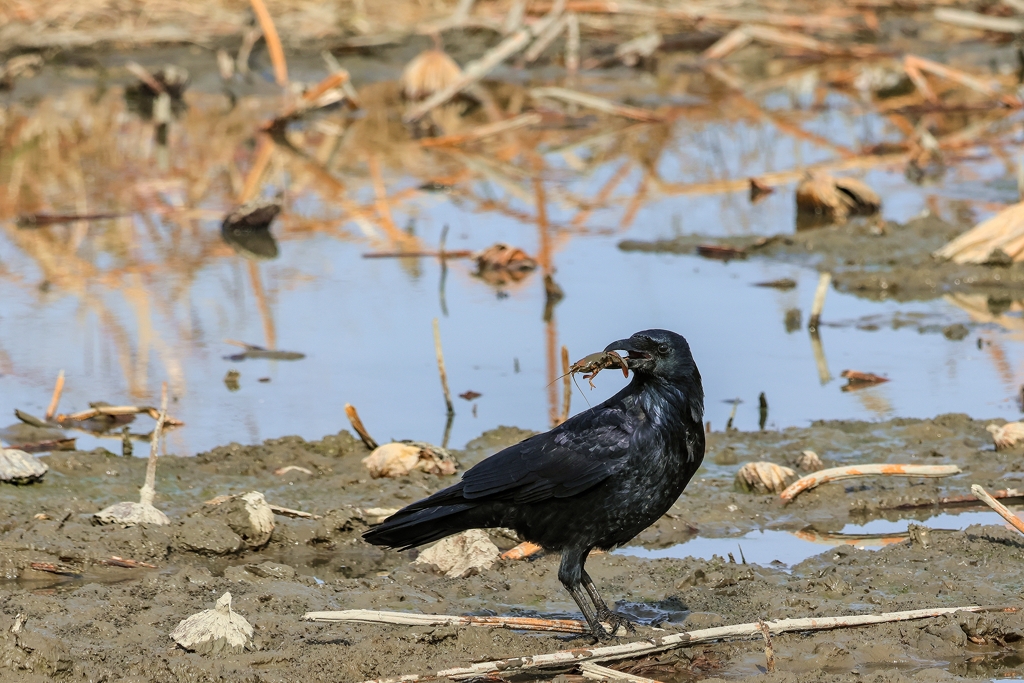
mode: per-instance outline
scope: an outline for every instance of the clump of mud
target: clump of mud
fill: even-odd
[[[443,576],[428,563],[414,564],[418,551],[395,552],[368,545],[359,536],[382,516],[379,508],[396,508],[451,483],[454,478],[414,471],[397,478],[371,479],[360,461],[369,451],[347,432],[315,442],[289,436],[253,446],[230,444],[192,458],[162,458],[158,502],[172,520],[171,526],[123,528],[93,525],[90,514],[132,494],[146,463],[102,451],[57,453],[44,458],[52,471],[39,485],[0,488],[0,680],[139,678],[144,680],[237,679],[352,681],[434,671],[475,661],[591,645],[588,637],[471,628],[308,623],[299,620],[306,611],[356,609],[580,618],[558,579],[558,557],[544,554],[525,560],[504,560],[459,579]],[[939,499],[967,493],[972,482],[1003,490],[1024,477],[1024,446],[995,451],[986,422],[947,414],[931,420],[901,419],[878,423],[831,421],[773,432],[711,434],[705,465],[671,511],[632,543],[652,550],[703,537],[737,536],[756,530],[835,532],[872,519],[925,519],[944,508]],[[877,550],[826,544],[812,558],[747,565],[740,556],[644,560],[636,552],[593,555],[586,567],[603,593],[643,623],[674,631],[782,617],[824,616],[970,604],[1019,606],[1024,576],[1024,538],[1000,525],[945,532],[925,526]],[[898,682],[1014,674],[1024,662],[1024,617],[1016,613],[957,614],[940,619],[774,638],[778,676],[847,680],[854,674]],[[791,467],[807,449],[817,452],[826,466],[868,462],[956,464],[964,473],[947,479],[870,478],[822,485],[784,507],[776,495],[737,492],[733,482],[740,463],[758,460]],[[668,682],[723,676],[733,680],[762,678],[763,642],[753,640],[682,648],[642,661],[644,674]],[[207,609],[226,591],[253,628],[252,648],[200,654],[169,646],[169,635],[183,619]],[[207,501],[259,491],[268,504],[311,513],[299,518],[275,514],[268,540],[254,535],[244,497],[208,506]],[[486,433],[455,456],[468,465],[530,433],[506,428]],[[489,538],[502,551],[517,541],[496,531]],[[155,566],[125,567],[126,559]]]
[[[933,257],[934,252],[970,226],[950,224],[935,216],[925,216],[902,224],[868,218],[769,238],[747,236],[717,239],[716,244],[740,249],[748,257],[769,258],[804,265],[832,273],[836,289],[872,299],[921,300],[953,293],[979,293],[998,298],[1012,294],[1014,299],[1024,296],[1024,265],[1003,262],[986,265],[961,265]],[[622,250],[664,253],[696,253],[697,246],[709,243],[707,236],[686,235],[668,239],[648,241],[626,240],[619,244]]]

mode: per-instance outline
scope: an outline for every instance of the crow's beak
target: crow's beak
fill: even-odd
[[[636,345],[634,341],[631,339],[623,339],[614,342],[605,347],[604,352],[615,351],[637,352],[640,350]]]
[[[642,350],[634,338],[629,338],[616,341],[605,347],[604,352],[615,351],[625,351],[629,353],[628,359],[633,361],[650,358],[650,354]],[[631,368],[633,364],[629,364]]]

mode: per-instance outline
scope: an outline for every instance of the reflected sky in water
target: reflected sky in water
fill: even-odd
[[[566,344],[572,361],[640,329],[664,326],[686,335],[702,373],[712,428],[723,428],[735,397],[742,399],[734,423],[741,429],[757,429],[757,395],[766,392],[771,429],[827,418],[876,419],[963,411],[978,417],[1016,417],[1024,348],[1015,334],[995,326],[975,328],[967,339],[954,343],[941,335],[943,325],[971,322],[967,312],[941,299],[915,303],[875,302],[829,291],[821,332],[823,359],[817,358],[805,326],[818,274],[807,267],[758,260],[724,263],[694,257],[621,252],[616,244],[625,237],[645,239],[695,232],[711,236],[792,232],[795,221],[792,182],[754,206],[745,192],[687,192],[678,186],[784,170],[835,158],[835,149],[787,134],[771,117],[852,149],[897,138],[884,119],[857,108],[794,116],[779,94],[768,117],[752,120],[727,112],[680,118],[668,127],[615,123],[620,134],[590,145],[578,142],[602,131],[533,137],[513,154],[437,152],[437,169],[387,148],[369,160],[345,156],[359,147],[342,131],[343,114],[334,113],[293,128],[292,143],[313,162],[275,148],[258,191],[265,197],[284,192],[285,212],[272,227],[280,252],[274,260],[248,260],[220,241],[220,218],[229,210],[261,148],[248,132],[274,104],[264,99],[243,105],[219,142],[211,132],[227,100],[212,93],[195,93],[187,119],[172,129],[167,183],[145,124],[120,111],[95,133],[117,135],[116,152],[82,150],[77,175],[52,177],[50,187],[12,197],[11,186],[34,172],[43,183],[46,149],[25,163],[0,161],[0,179],[9,189],[0,218],[0,416],[13,419],[14,407],[42,415],[59,369],[67,375],[61,411],[81,410],[91,402],[157,403],[161,380],[171,383],[171,414],[187,423],[169,435],[168,450],[188,455],[231,441],[249,443],[293,433],[312,439],[348,427],[342,405],[353,403],[374,437],[442,441],[446,415],[435,361],[431,320],[439,317],[451,391],[483,394],[472,403],[458,397],[449,443],[456,447],[498,424],[543,430],[561,409],[559,348]],[[903,221],[929,209],[945,217],[991,215],[993,202],[1014,201],[1003,161],[980,153],[928,187],[911,184],[898,169],[872,169],[860,175],[884,196],[884,217]],[[550,269],[565,295],[547,323],[542,272],[500,290],[474,277],[472,261],[449,260],[442,296],[440,263],[435,259],[364,259],[366,251],[390,251],[408,228],[420,249],[435,249],[447,224],[447,249],[479,250],[502,240],[537,255],[550,250]],[[13,225],[19,213],[118,209],[134,205],[128,218],[28,231]],[[11,107],[6,118],[75,119],[74,101],[89,102],[94,92],[69,89],[79,99]],[[621,374],[609,371],[573,390],[572,412],[600,402],[625,384]],[[299,361],[225,360],[238,350],[224,340],[238,340],[307,354]],[[842,393],[840,371],[850,368],[889,376],[892,382],[856,392]],[[428,176],[453,173],[461,173],[451,194],[416,190]],[[786,277],[798,282],[790,291],[753,287],[753,283]],[[119,449],[119,442],[80,436],[79,446]],[[787,332],[784,313],[801,309],[802,327]],[[239,391],[229,391],[222,379],[230,369],[240,372]],[[388,202],[382,206],[371,162],[375,157]],[[523,170],[539,158],[545,167],[538,176]],[[550,228],[538,227],[538,195]],[[132,430],[149,431],[148,417]],[[74,160],[75,144],[60,148]]]

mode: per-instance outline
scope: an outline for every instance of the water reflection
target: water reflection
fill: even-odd
[[[926,189],[905,180],[901,153],[863,157],[857,150],[903,140],[897,114],[877,113],[815,72],[815,87],[830,91],[825,105],[801,101],[810,73],[802,69],[738,95],[690,74],[691,103],[664,107],[664,122],[646,123],[538,106],[542,123],[460,146],[415,139],[400,121],[402,105],[394,81],[359,88],[360,112],[329,111],[272,135],[256,132],[280,108],[277,98],[189,91],[163,136],[125,104],[123,89],[60,84],[52,94],[3,106],[0,122],[0,416],[18,407],[41,414],[58,370],[68,373],[63,405],[70,413],[100,399],[114,404],[151,402],[161,380],[170,382],[173,413],[187,424],[169,436],[171,450],[189,454],[230,440],[251,441],[291,433],[313,438],[345,427],[341,404],[355,403],[374,434],[441,441],[446,421],[433,355],[430,319],[439,316],[453,393],[480,392],[474,404],[457,400],[451,443],[456,446],[498,423],[543,430],[563,415],[561,347],[576,359],[638,329],[663,325],[689,336],[712,398],[744,397],[735,426],[756,429],[760,391],[772,402],[768,429],[829,417],[925,416],[952,410],[1010,417],[1022,375],[1017,342],[968,302],[872,303],[832,293],[824,318],[895,317],[910,310],[945,321],[981,324],[989,344],[982,350],[883,323],[877,331],[838,327],[811,338],[785,332],[794,311],[808,308],[817,274],[782,262],[714,263],[699,259],[624,253],[614,247],[621,236],[656,237],[679,231],[716,235],[789,232],[796,223],[791,188],[808,168],[856,169],[883,195],[886,218],[904,219],[927,207],[950,216],[964,205],[951,196],[962,182],[1000,176],[1004,167],[991,153],[1010,124],[1005,111],[936,118],[937,138],[989,135],[984,145]],[[471,261],[413,255],[447,250],[479,251],[504,241],[536,257],[540,275],[491,286],[475,276]],[[279,200],[282,213],[270,229],[219,230],[233,208],[259,198]],[[269,356],[231,367],[225,340],[302,352],[307,358],[289,364]],[[848,367],[889,375],[892,383],[842,396],[833,375]],[[447,136],[457,136],[494,117],[484,106],[468,116],[439,111],[434,118]],[[492,85],[493,104],[504,117],[519,114],[530,95],[524,85]],[[606,377],[571,398],[576,410],[612,394],[622,383]],[[19,227],[19,216],[47,213],[100,218]],[[776,185],[776,192],[751,205],[748,178],[754,174]],[[607,84],[630,96],[673,98],[641,83]],[[750,284],[786,277],[797,284],[789,291],[757,289]],[[361,258],[374,250],[410,254],[385,261]],[[241,373],[238,391],[228,391],[223,381],[230,369]],[[708,417],[716,427],[725,423],[727,408],[711,408]],[[83,448],[100,442],[82,436]]]

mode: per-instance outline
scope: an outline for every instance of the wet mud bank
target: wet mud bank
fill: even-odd
[[[624,240],[619,245],[624,251],[685,254],[699,253],[697,247],[710,244],[737,250],[720,253],[720,257],[733,258],[770,259],[814,268],[822,272],[832,272],[835,289],[870,299],[890,299],[899,301],[926,300],[948,295],[979,295],[990,298],[999,313],[1000,302],[1005,302],[1004,308],[1024,294],[1024,266],[997,259],[987,265],[962,265],[934,257],[933,253],[970,227],[947,222],[935,216],[924,216],[902,224],[874,219],[856,218],[844,224],[837,224],[770,237],[742,236],[714,240],[702,235],[689,235],[657,240]]]
[[[524,560],[502,560],[468,578],[450,579],[412,561],[418,553],[385,551],[362,542],[359,534],[380,519],[382,508],[396,508],[453,481],[419,472],[393,479],[371,479],[360,461],[369,451],[344,431],[315,442],[288,436],[251,447],[232,444],[189,458],[161,458],[155,504],[173,520],[168,527],[94,526],[90,515],[112,502],[135,499],[145,463],[101,451],[56,453],[44,459],[51,469],[40,485],[0,487],[0,672],[4,681],[69,680],[296,680],[353,681],[435,671],[476,661],[590,646],[590,638],[473,628],[304,623],[299,619],[305,611],[366,608],[428,613],[577,617],[576,608],[557,580],[558,557],[543,554]],[[779,431],[712,433],[704,467],[668,515],[638,537],[631,548],[592,556],[587,568],[603,591],[644,623],[639,634],[650,636],[652,624],[670,631],[785,617],[810,617],[972,605],[1019,606],[1024,576],[1024,538],[999,524],[927,530],[929,516],[961,510],[938,505],[939,499],[968,493],[972,482],[993,490],[1011,488],[1024,476],[1020,448],[995,452],[986,422],[948,414],[931,420],[900,419],[877,423],[833,421]],[[924,621],[776,637],[776,681],[814,673],[822,680],[938,680],[1015,675],[1024,665],[1024,617],[1015,613],[958,614]],[[953,464],[964,472],[944,479],[868,478],[825,484],[783,505],[776,496],[739,492],[732,481],[742,463],[758,459],[791,466],[804,450],[815,450],[826,466],[860,463]],[[763,678],[763,642],[754,640],[694,646],[615,666],[664,681]],[[209,655],[185,652],[167,637],[181,619],[210,607],[227,590],[234,598],[233,609],[255,626],[254,651]],[[312,513],[315,519],[278,516],[268,543],[255,547],[229,515],[216,514],[204,500],[259,490],[271,504]],[[767,529],[833,540],[807,559],[790,557],[782,544],[776,561],[743,564],[741,535]],[[923,522],[926,529],[873,550],[836,540],[846,526],[880,519]],[[486,433],[456,455],[463,468],[529,433],[505,428]],[[722,552],[707,559],[688,557],[645,559],[642,552],[675,546],[695,538],[722,539]],[[128,568],[104,565],[113,555],[156,566]],[[491,539],[502,550],[517,540],[495,531]],[[25,624],[11,633],[19,614]]]

